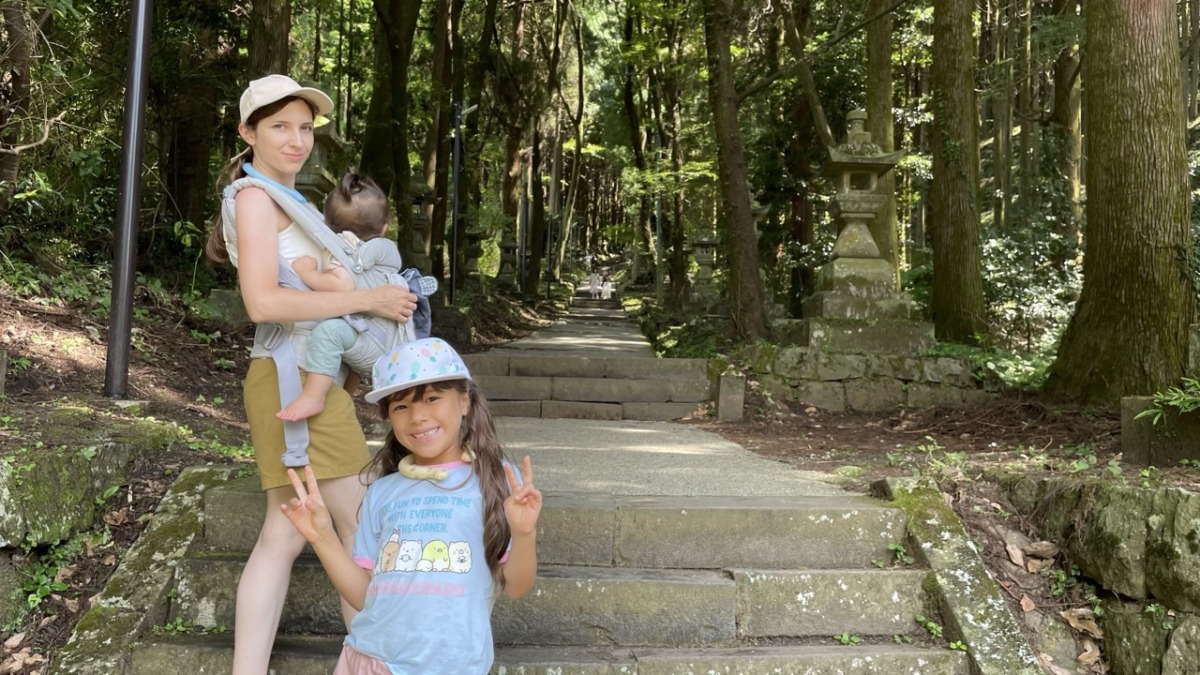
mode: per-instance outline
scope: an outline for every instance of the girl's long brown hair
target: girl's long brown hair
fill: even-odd
[[[227,161],[218,177],[217,190],[219,197],[225,186],[246,175],[242,167],[244,163],[252,163],[254,159],[253,146],[248,146]],[[211,223],[205,249],[206,255],[213,263],[222,264],[229,260],[220,212]],[[306,100],[296,96],[289,96],[258,108],[244,121],[248,128],[255,129],[259,121],[278,112],[295,100],[304,100],[316,118],[317,108]]]
[[[504,501],[509,494],[509,484],[502,465],[506,459],[495,429],[494,420],[485,397],[473,381],[461,379],[419,385],[393,393],[379,402],[380,415],[385,420],[389,419],[388,409],[391,402],[408,398],[420,399],[429,388],[439,392],[451,391],[468,394],[470,406],[462,426],[463,434],[461,446],[474,452],[476,458],[469,464],[479,481],[483,502],[484,536],[486,560],[497,588],[503,588],[504,581],[500,571],[500,562],[508,549],[511,534],[504,509]],[[412,453],[397,440],[394,430],[389,430],[383,446],[362,473],[381,477],[397,472],[400,460]]]

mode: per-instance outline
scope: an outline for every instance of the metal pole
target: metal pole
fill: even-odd
[[[457,282],[459,202],[459,177],[461,166],[462,145],[461,130],[461,121],[463,117],[477,110],[478,104],[471,106],[462,111],[460,103],[454,103],[453,162],[452,166],[453,176],[453,192],[451,222],[450,271],[450,285],[448,301],[451,306],[455,304],[455,291]]]
[[[148,59],[153,0],[134,0],[131,18],[127,74],[124,106],[123,149],[119,186],[109,331],[104,395],[111,398],[124,397],[127,391],[132,322],[132,300],[136,259],[136,243],[141,190],[140,179],[143,151],[145,106],[148,75]]]
[[[457,275],[457,259],[459,192],[459,175],[461,156],[461,103],[455,103],[453,107],[454,115],[454,126],[452,150],[452,181],[453,195],[451,207],[450,271],[448,301],[450,305],[454,305]]]

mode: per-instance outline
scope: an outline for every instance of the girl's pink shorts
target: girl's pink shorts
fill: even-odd
[[[332,675],[391,675],[391,671],[383,661],[356,651],[348,646],[344,646],[334,671]]]

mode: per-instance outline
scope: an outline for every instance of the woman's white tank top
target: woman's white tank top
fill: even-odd
[[[320,268],[323,263],[323,249],[299,226],[294,222],[278,233],[280,259],[290,261],[305,255],[315,258]],[[307,350],[311,331],[317,322],[298,322],[281,324],[290,337],[297,359],[302,360]],[[232,226],[223,227],[229,259],[236,269],[238,262],[236,228]],[[251,347],[250,358],[265,358],[270,356],[270,352],[256,343]],[[344,379],[345,365],[335,380],[341,383]]]

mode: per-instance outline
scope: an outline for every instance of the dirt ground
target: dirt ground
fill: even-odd
[[[1061,621],[1058,612],[1087,607],[1088,586],[1054,555],[1038,573],[1013,563],[1003,537],[1017,531],[1037,542],[1036,527],[1019,516],[978,473],[989,464],[1028,472],[1107,473],[1110,460],[1120,461],[1119,419],[1113,412],[1046,405],[1033,398],[1007,397],[976,407],[941,407],[880,413],[831,413],[804,406],[770,402],[751,382],[744,421],[721,424],[702,414],[684,422],[711,431],[795,470],[814,472],[859,492],[881,476],[919,474],[936,476],[983,551],[985,560],[1009,595],[1014,612]],[[240,446],[247,438],[240,397],[240,374],[245,371],[249,329],[229,330],[192,318],[174,307],[146,307],[147,318],[136,318],[127,398],[150,401],[147,413],[188,426],[199,438],[219,438],[230,447]],[[112,405],[104,396],[107,320],[70,308],[0,297],[0,349],[9,352],[9,370],[0,413],[0,458],[50,408],[65,400],[80,401],[111,411]],[[0,675],[42,673],[140,530],[170,482],[169,472],[208,461],[251,461],[201,442],[164,453],[158,462],[144,467],[110,504],[105,523],[112,536],[106,544],[87,547],[57,571],[63,589],[52,593],[19,627],[0,636]],[[548,315],[550,307],[527,309],[512,303],[489,303],[490,312],[473,312],[481,348],[528,334]],[[1107,672],[1087,630],[1075,630],[1077,662],[1070,664],[1061,644],[1049,673]],[[1195,470],[1174,469],[1156,474],[1152,479],[1197,488],[1200,478]],[[364,421],[374,421],[375,412],[363,403],[359,413]],[[1137,469],[1124,467],[1125,480],[1137,480]]]

